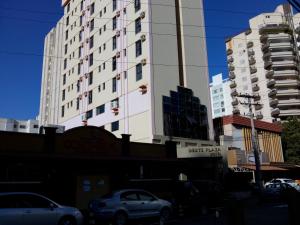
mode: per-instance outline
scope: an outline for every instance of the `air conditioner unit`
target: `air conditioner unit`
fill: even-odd
[[[147,60],[146,59],[143,59],[142,58],[141,63],[144,67],[147,63]]]
[[[119,105],[118,107],[118,100],[114,100],[116,101],[112,101],[111,104],[111,109],[114,110],[118,109]]]
[[[82,123],[83,122],[87,121],[87,117],[86,113],[84,113],[81,118],[82,119]]]
[[[119,58],[121,54],[119,53],[121,52],[117,52],[116,55],[117,58]]]
[[[121,36],[120,35],[120,31],[117,31],[116,34],[117,37]]]
[[[117,11],[116,14],[117,17],[119,17],[121,13],[119,12],[121,11]]]
[[[141,37],[140,38],[142,42],[146,41],[146,35],[141,35]]]
[[[117,74],[116,77],[117,80],[120,80],[120,74]]]
[[[141,12],[140,14],[140,18],[143,19],[145,18],[145,12]]]
[[[147,93],[147,85],[144,84],[144,85],[139,86],[140,91],[139,89],[139,91],[143,94]]]

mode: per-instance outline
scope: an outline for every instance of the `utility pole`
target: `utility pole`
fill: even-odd
[[[247,105],[249,108],[249,114],[251,122],[251,136],[252,146],[254,154],[256,170],[255,171],[255,182],[259,188],[260,194],[263,189],[263,187],[261,177],[261,166],[258,148],[255,131],[254,120],[254,115],[252,110],[252,106],[261,105],[258,103],[252,103],[252,101],[251,100],[256,98],[257,96],[258,95],[240,94],[236,97],[239,97],[244,98],[248,100],[247,102],[240,102],[240,104],[245,105]]]

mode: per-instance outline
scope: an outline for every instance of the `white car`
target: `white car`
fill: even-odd
[[[294,180],[287,178],[276,178],[274,179],[273,179],[265,183],[265,187],[271,184],[282,184],[286,183],[292,185],[292,186],[296,185],[296,182]]]
[[[83,222],[83,217],[81,213],[78,209],[70,207],[60,205],[49,199],[41,195],[33,193],[21,192],[11,192],[9,193],[0,193],[0,224],[3,225],[81,225]]]

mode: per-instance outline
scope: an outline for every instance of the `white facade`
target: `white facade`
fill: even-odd
[[[38,120],[18,120],[12,119],[0,118],[0,131],[20,132],[23,133],[39,133],[39,124]]]
[[[60,74],[59,91],[59,108],[55,108],[57,113],[59,110],[58,124],[63,125],[68,129],[86,124],[90,125],[101,126],[119,136],[123,134],[131,134],[131,141],[147,142],[151,143],[155,141],[162,140],[165,135],[163,97],[170,96],[170,91],[177,92],[179,86],[191,89],[195,97],[199,98],[207,113],[208,139],[212,140],[213,134],[208,79],[206,43],[204,38],[190,38],[190,36],[205,36],[203,10],[186,10],[190,8],[203,8],[202,1],[186,0],[171,0],[165,1],[166,6],[161,6],[161,1],[155,0],[137,1],[133,2],[105,0],[100,1],[90,0],[76,0],[70,1],[63,1],[65,12],[63,18],[64,24],[62,69]]]
[[[229,79],[225,79],[223,80],[222,74],[218,74],[214,76],[212,76],[212,83],[210,83],[211,104],[212,110],[212,115],[213,119],[227,115],[231,115],[233,110],[232,103],[232,99],[230,93],[230,81]]]
[[[62,69],[63,43],[63,33],[64,28],[63,19],[61,19],[57,24],[57,26],[50,31],[46,37],[44,43],[44,51],[43,68],[41,90],[39,120],[40,126],[43,126],[51,124],[58,124],[59,113],[57,109],[59,108],[60,90],[60,84]]]
[[[229,77],[232,81],[231,88],[233,108],[234,113],[243,115],[248,112],[248,108],[240,104],[237,95],[240,93],[248,94],[257,96],[253,102],[262,104],[253,107],[256,118],[271,122],[278,118],[281,120],[286,120],[288,116],[300,116],[299,70],[299,51],[297,46],[299,46],[298,29],[293,29],[299,27],[299,15],[293,16],[289,4],[277,6],[275,12],[261,14],[249,20],[250,29],[231,38],[226,41],[227,57],[229,72]]]

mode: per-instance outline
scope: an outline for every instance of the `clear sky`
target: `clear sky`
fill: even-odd
[[[44,37],[55,24],[62,15],[63,11],[60,6],[61,0],[22,0],[6,1],[2,0],[0,3],[0,76],[0,94],[1,98],[0,109],[0,117],[6,118],[25,119],[35,118],[38,114],[39,109],[40,89],[42,71],[43,51]],[[210,76],[222,72],[227,74],[225,50],[225,37],[242,31],[248,27],[248,19],[260,13],[273,11],[277,5],[285,1],[273,0],[204,0],[209,68]]]

